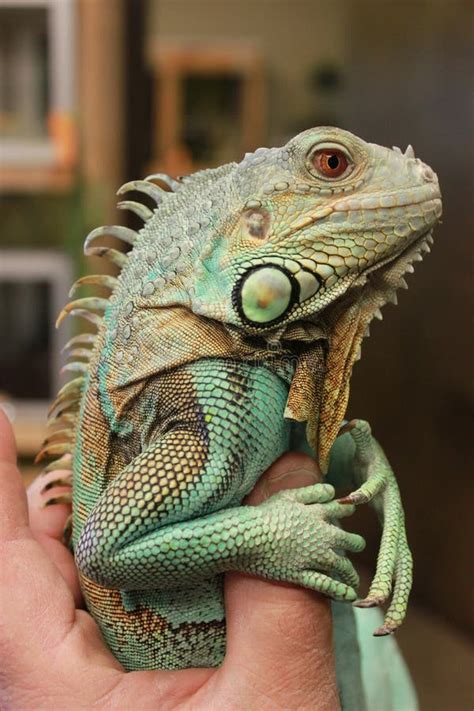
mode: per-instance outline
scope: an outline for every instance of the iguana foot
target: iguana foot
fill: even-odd
[[[262,566],[265,576],[284,581],[292,582],[322,593],[335,600],[354,601],[357,597],[355,590],[359,583],[359,578],[351,562],[343,555],[342,551],[359,552],[365,547],[365,541],[361,536],[344,531],[335,524],[337,520],[353,513],[354,508],[344,506],[333,500],[334,488],[326,484],[317,484],[299,489],[282,491],[269,498],[262,506],[271,509],[271,526],[276,524],[282,530],[289,531],[284,541],[281,559],[285,561],[285,567],[267,570],[268,564]]]
[[[372,501],[382,519],[383,531],[375,574],[367,596],[353,603],[359,607],[370,607],[380,605],[392,598],[384,620],[384,624],[374,632],[375,637],[393,633],[402,623],[406,615],[408,600],[412,584],[412,557],[407,542],[402,504],[396,479],[381,448],[372,436],[369,424],[362,420],[354,420],[343,426],[340,433],[350,432],[356,446],[354,466],[356,477],[363,482],[357,490],[338,501],[342,505],[358,505]]]

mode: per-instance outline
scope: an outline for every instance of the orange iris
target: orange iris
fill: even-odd
[[[327,148],[316,151],[313,157],[313,164],[316,169],[323,177],[330,178],[338,178],[346,172],[349,162],[347,157],[344,152],[336,149]]]

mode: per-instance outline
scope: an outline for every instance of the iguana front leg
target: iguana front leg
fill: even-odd
[[[341,550],[360,551],[365,544],[361,537],[341,530],[332,522],[351,513],[353,509],[333,501],[334,490],[331,486],[319,484],[299,490],[281,492],[259,507],[237,505],[263,472],[288,446],[289,426],[282,417],[287,394],[286,385],[268,370],[229,363],[219,364],[207,362],[192,366],[194,395],[189,387],[184,390],[183,401],[168,419],[172,426],[157,434],[146,447],[109,485],[84,525],[75,550],[78,567],[84,575],[105,586],[126,591],[181,587],[229,570],[239,570],[277,580],[292,582],[326,593],[335,599],[354,600],[358,578],[352,565]],[[170,398],[171,408],[179,398]],[[181,391],[176,380],[175,392]]]
[[[118,523],[107,529],[107,510],[117,506],[116,492],[111,491],[102,501],[103,506],[87,523],[78,545],[76,561],[82,573],[100,584],[125,591],[180,588],[230,570],[237,570],[281,581],[296,583],[331,596],[335,600],[354,600],[358,577],[349,561],[340,554],[341,549],[359,552],[365,545],[360,537],[341,530],[329,522],[351,513],[346,507],[331,500],[335,491],[330,486],[322,484],[274,496],[259,507],[238,507],[223,510],[207,516],[162,527],[134,539],[131,531],[138,528],[136,519],[125,531]],[[330,576],[336,574],[340,580],[333,580]]]
[[[412,557],[407,541],[402,503],[396,478],[382,449],[371,433],[370,425],[362,420],[353,420],[343,426],[331,452],[328,480],[337,485],[353,483],[360,488],[338,501],[342,504],[360,504],[371,502],[376,510],[383,527],[382,537],[375,574],[367,597],[355,603],[358,607],[369,607],[379,605],[392,598],[382,626],[373,633],[377,636],[390,634],[400,626],[406,615],[408,599],[412,584]]]

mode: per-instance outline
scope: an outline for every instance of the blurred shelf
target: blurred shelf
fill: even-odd
[[[49,167],[27,166],[14,166],[2,165],[0,168],[0,193],[32,193],[45,192],[64,193],[70,191],[74,185],[75,177],[74,171],[61,169],[54,166]]]
[[[20,464],[20,470],[25,487],[27,488],[39,474],[42,468],[41,465],[36,466],[25,466]]]

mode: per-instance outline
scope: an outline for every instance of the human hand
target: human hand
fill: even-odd
[[[0,626],[0,708],[14,711],[69,710],[94,708],[145,711],[158,708],[162,711],[178,709],[291,709],[333,711],[339,710],[331,636],[331,614],[328,600],[310,591],[235,573],[226,575],[227,652],[224,662],[219,669],[190,669],[179,671],[139,671],[126,673],[105,645],[97,625],[86,611],[80,609],[81,596],[73,557],[61,542],[62,531],[69,511],[65,503],[43,509],[41,489],[48,479],[37,480],[28,491],[29,512],[21,478],[17,468],[13,435],[5,416],[0,412],[0,607],[2,611]],[[254,505],[283,488],[295,488],[315,483],[319,476],[315,463],[305,455],[289,453],[276,462],[262,477],[247,501]]]

